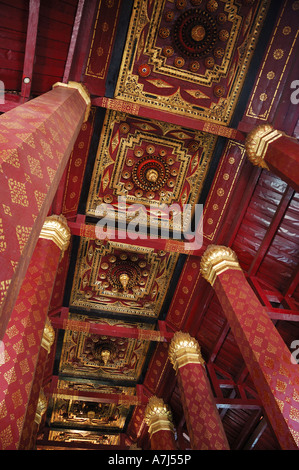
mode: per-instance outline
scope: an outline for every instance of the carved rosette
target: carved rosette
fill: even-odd
[[[176,371],[187,364],[204,364],[199,345],[195,338],[191,337],[188,333],[180,332],[176,332],[173,337],[169,347],[169,351],[168,352],[170,360],[173,366]]]
[[[149,400],[145,410],[145,422],[149,427],[149,432],[151,436],[155,433],[162,430],[166,431],[170,431],[174,432],[174,428],[172,420],[172,414],[168,407],[161,398],[159,398],[156,396],[152,396]]]
[[[84,120],[85,123],[88,119],[91,107],[91,102],[90,95],[86,86],[82,83],[71,81],[67,82],[69,83],[58,82],[53,85],[52,88],[61,87],[63,87],[77,89],[81,96],[84,100],[86,103],[86,110]]]
[[[62,251],[62,252],[66,251],[69,245],[71,234],[70,230],[68,226],[66,218],[62,215],[52,215],[47,217],[42,228],[41,232],[39,237],[53,241]]]
[[[282,132],[274,129],[271,125],[267,124],[262,125],[258,126],[249,133],[246,139],[245,143],[245,147],[248,159],[255,165],[268,170],[270,169],[265,161],[265,158],[269,144],[280,138],[283,134]]]
[[[217,276],[229,269],[234,269],[241,270],[237,257],[235,253],[231,248],[224,246],[210,245],[206,250],[201,259],[200,268],[201,275],[213,286]]]

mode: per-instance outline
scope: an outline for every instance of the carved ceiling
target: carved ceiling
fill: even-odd
[[[161,1],[139,0],[134,3],[128,34],[116,90],[115,97],[137,104],[142,104],[169,112],[216,122],[225,125],[229,124],[239,97],[249,64],[269,5],[269,1],[256,2],[249,0],[242,2],[237,1],[195,0]]]

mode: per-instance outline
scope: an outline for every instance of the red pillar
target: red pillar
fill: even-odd
[[[211,388],[205,371],[204,364],[197,341],[187,333],[180,332],[176,332],[171,342],[169,349],[169,357],[177,373],[178,381],[186,422],[191,444],[193,450],[229,450],[229,446],[215,402]]]
[[[62,250],[66,249],[70,237],[64,217],[52,216],[46,220],[35,248],[24,280],[15,304],[2,344],[4,351],[4,360],[0,366],[0,449],[17,450],[21,441],[21,437],[25,438],[26,432],[30,439],[35,417],[46,355],[47,341],[42,340],[57,270]]]
[[[177,450],[176,442],[174,436],[174,427],[173,427],[171,411],[169,410],[168,406],[164,404],[163,400],[154,396],[149,399],[149,401],[145,411],[145,421],[147,425],[148,423],[151,443],[151,450]]]
[[[299,448],[299,378],[298,365],[292,363],[292,356],[268,315],[248,283],[238,263],[236,255],[230,248],[210,245],[201,259],[201,272],[204,278],[213,286],[225,314],[261,400],[266,413],[282,449],[293,450]]]
[[[274,129],[271,125],[268,124],[259,126],[248,134],[245,145],[248,157],[251,162],[256,165],[269,170],[286,182],[295,190],[299,192],[299,145],[296,139],[288,136],[282,132]]]
[[[89,96],[82,85],[70,81],[69,85],[57,83],[52,90],[7,112],[0,116],[0,181],[1,193],[0,216],[0,340],[3,338],[13,307],[24,278],[44,221],[46,217],[62,176],[72,149],[83,122],[88,116],[90,104]]]

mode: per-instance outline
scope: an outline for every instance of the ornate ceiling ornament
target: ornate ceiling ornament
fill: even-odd
[[[237,257],[234,251],[230,248],[225,246],[209,245],[201,259],[200,270],[202,276],[213,286],[214,283],[218,275],[229,269],[241,270]]]
[[[170,431],[174,432],[174,428],[172,420],[172,414],[168,407],[161,398],[159,398],[156,396],[152,396],[149,400],[147,406],[145,410],[145,422],[149,427],[149,431],[150,435],[162,430]]]
[[[132,171],[132,178],[135,184],[142,189],[146,191],[157,191],[161,189],[166,183],[170,175],[169,165],[166,163],[164,159],[158,156],[156,157],[146,156],[139,161],[134,167]]]
[[[196,7],[195,9],[189,9],[185,11],[179,16],[174,25],[172,33],[173,41],[175,48],[181,52],[184,55],[191,58],[198,59],[204,58],[212,52],[217,40],[217,23],[209,13]]]
[[[107,274],[107,279],[111,286],[116,290],[121,292],[122,291],[126,292],[133,289],[135,287],[140,283],[142,273],[140,268],[137,263],[135,263],[129,260],[119,260],[111,265]]]
[[[66,251],[69,245],[71,234],[70,230],[68,226],[66,218],[62,215],[52,215],[47,217],[44,223],[41,231],[39,237],[53,241],[62,251],[62,252]]]
[[[245,143],[245,147],[247,154],[249,160],[255,165],[268,170],[270,169],[264,159],[268,148],[269,144],[280,138],[283,134],[283,132],[276,130],[269,124],[263,124],[258,126],[249,133],[246,139]]]
[[[199,345],[197,341],[187,333],[181,332],[180,331],[175,333],[170,344],[169,349],[169,357],[172,364],[175,370],[178,371],[179,368],[184,366],[187,364],[204,364]]]

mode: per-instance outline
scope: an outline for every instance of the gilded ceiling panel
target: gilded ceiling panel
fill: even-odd
[[[157,319],[160,313],[178,257],[176,253],[157,252],[151,248],[128,245],[116,242],[103,243],[99,240],[88,239],[81,237],[69,306],[85,308],[128,316],[137,315],[141,318],[152,318]]]
[[[234,111],[242,86],[270,1],[266,0],[257,1],[251,0],[238,1],[234,0],[135,0],[119,77],[114,97],[124,100],[170,112],[217,122],[224,125],[228,125]]]
[[[168,123],[136,117],[114,111],[107,111],[96,158],[86,209],[86,215],[99,217],[104,215],[102,208],[107,203],[111,209],[116,220],[133,224],[137,207],[140,226],[149,227],[158,226],[166,229],[175,230],[179,233],[186,230],[190,221],[187,216],[183,218],[169,217],[164,219],[155,217],[155,211],[164,207],[177,206],[178,212],[182,214],[181,210],[185,205],[189,204],[191,218],[203,186],[216,142],[216,136],[199,131],[191,130]]]
[[[82,380],[72,381],[58,380],[58,388],[60,392],[76,391],[78,395],[72,398],[58,394],[54,395],[52,399],[52,410],[50,422],[53,426],[58,425],[66,428],[73,427],[82,428],[90,427],[95,429],[119,430],[123,428],[130,409],[130,405],[117,403],[108,403],[100,400],[84,399],[84,392],[94,392],[105,395],[107,397],[112,394],[120,394],[124,396],[131,396],[135,394],[135,389],[131,387],[124,387],[117,385],[103,385],[91,380]],[[56,432],[52,436],[52,440],[59,440],[68,442],[83,441],[94,443],[106,443],[113,444],[117,440],[117,436],[108,436],[90,433],[74,435],[70,432],[61,430]],[[83,393],[83,397],[79,397],[80,392]]]
[[[66,330],[64,336],[63,344],[59,368],[59,373],[69,376],[80,378],[80,377],[91,378],[101,380],[112,380],[120,383],[129,381],[133,384],[137,382],[141,375],[145,359],[149,346],[149,342],[135,338],[126,338],[114,337],[103,335],[90,334],[86,332],[79,332]],[[93,318],[92,322],[99,322],[103,324],[126,327],[136,327],[143,328],[143,323],[133,323],[127,324],[122,321],[102,318],[98,320]],[[86,316],[74,314],[70,314],[71,319],[79,320],[86,319]],[[147,326],[148,330],[152,326]]]
[[[61,442],[63,448],[63,443],[78,443],[104,445],[119,445],[120,441],[120,434],[106,434],[102,432],[91,431],[77,430],[71,430],[53,430],[49,432],[49,441]],[[47,450],[44,446],[43,450]]]

